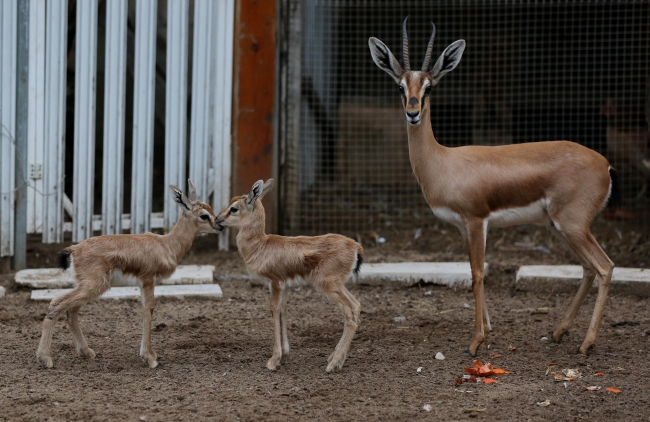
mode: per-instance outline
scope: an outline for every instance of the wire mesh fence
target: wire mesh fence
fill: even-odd
[[[460,65],[433,89],[431,105],[432,126],[436,139],[444,146],[494,145],[564,139],[580,143],[605,155],[618,172],[605,216],[629,219],[648,227],[650,162],[648,128],[648,66],[650,59],[650,3],[637,1],[415,1],[365,0],[351,1],[282,0],[279,27],[279,56],[280,228],[284,234],[308,234],[332,231],[348,233],[392,227],[411,228],[434,222],[412,173],[409,160],[405,119],[396,84],[372,62],[367,42],[371,35],[381,40],[401,59],[401,24],[407,14],[411,65],[420,67],[434,21],[437,30],[432,61],[454,40],[465,39],[468,43]]]

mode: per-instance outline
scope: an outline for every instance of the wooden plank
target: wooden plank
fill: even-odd
[[[74,211],[72,241],[78,242],[92,236],[92,226],[94,187],[95,131],[96,79],[97,35],[97,19],[98,9],[97,0],[88,0],[77,3],[75,50],[75,100],[73,194]]]
[[[212,166],[214,170],[214,180],[209,190],[213,192],[212,206],[216,213],[228,206],[231,197],[232,147],[232,99],[233,83],[232,72],[234,60],[234,2],[230,0],[221,0],[216,3],[215,12],[215,20],[214,71],[214,81],[212,93],[214,108],[212,133],[213,143]],[[219,238],[219,250],[227,250],[229,246],[229,233],[227,229]]]
[[[150,230],[151,226],[150,218],[152,203],[153,161],[153,144],[155,93],[155,65],[157,0],[137,0],[136,5],[136,19],[134,79],[133,153],[131,205],[131,233],[143,233]]]
[[[105,98],[104,111],[104,128],[102,208],[102,234],[117,234],[122,232],[124,154],[125,132],[126,64],[127,32],[127,0],[112,0],[106,4]]]
[[[187,297],[203,297],[220,298],[224,295],[219,285],[215,284],[205,284],[203,285],[162,286],[156,286],[154,290],[154,297],[158,298],[165,297],[172,297],[181,299]],[[100,299],[132,299],[141,300],[140,291],[139,287],[112,287],[100,296]],[[73,289],[46,289],[44,290],[33,290],[31,293],[31,300],[51,300],[72,290]]]
[[[42,268],[40,269],[29,269],[18,271],[14,278],[17,285],[34,289],[48,289],[71,288],[75,286],[74,270],[63,271],[58,268]],[[215,267],[211,265],[180,265],[172,275],[166,279],[160,280],[159,285],[212,284],[214,280],[213,276]],[[111,278],[111,286],[137,286],[137,280],[131,277],[120,277]]]
[[[14,237],[15,161],[16,111],[16,79],[17,7],[17,0],[3,0],[0,4],[0,34],[2,41],[0,45],[0,73],[2,82],[0,86],[0,127],[1,131],[0,146],[0,256],[12,256],[14,252]]]
[[[28,131],[27,136],[28,168],[27,172],[29,183],[33,188],[27,190],[27,233],[37,233],[42,231],[43,189],[42,167],[44,163],[45,115],[45,87],[46,23],[46,0],[30,0],[29,9],[29,59],[28,92]]]
[[[181,187],[185,186],[186,182],[187,113],[188,63],[189,17],[189,2],[185,0],[179,0],[168,3],[167,31],[166,98],[165,137],[165,187],[171,184]],[[166,231],[171,229],[178,219],[180,214],[180,208],[168,193],[164,195],[164,226]]]
[[[210,83],[212,56],[213,0],[195,0],[192,69],[192,95],[189,164],[189,178],[193,180],[197,190],[197,197],[202,201],[208,201],[207,195],[208,191],[208,177],[210,157],[210,143],[211,139],[209,131],[211,121],[210,98]]]
[[[234,151],[233,194],[240,195],[249,192],[253,184],[260,179],[267,179],[273,176],[273,133],[276,42],[276,0],[259,1],[253,0],[237,0],[235,34],[234,91],[236,95],[233,104],[234,121],[233,126]],[[274,206],[271,202],[270,194],[264,199],[267,221],[267,227],[272,228],[275,222]]]

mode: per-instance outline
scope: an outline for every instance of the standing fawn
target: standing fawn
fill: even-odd
[[[270,279],[271,301],[270,305],[274,326],[274,343],[273,354],[266,367],[271,370],[276,370],[284,357],[288,356],[290,349],[287,335],[285,305],[288,284],[301,278],[324,292],[326,296],[339,306],[344,316],[344,328],[342,337],[328,360],[327,373],[341,368],[345,362],[350,345],[359,323],[360,303],[343,285],[353,273],[358,274],[362,261],[363,248],[356,241],[341,235],[333,234],[311,237],[287,237],[265,234],[265,211],[260,199],[273,187],[274,179],[269,179],[265,184],[261,179],[252,186],[251,194],[233,198],[230,205],[217,216],[216,224],[223,228],[224,226],[238,228],[237,246],[249,272]]]
[[[433,135],[430,116],[431,90],[443,76],[458,65],[465,47],[465,40],[458,40],[447,47],[433,67],[429,69],[435,30],[434,26],[421,70],[411,71],[408,54],[408,42],[405,19],[403,25],[403,69],[385,44],[375,38],[369,38],[369,45],[374,63],[391,76],[398,85],[407,123],[409,154],[413,171],[428,204],[436,216],[458,227],[467,246],[471,268],[475,303],[475,336],[467,351],[474,356],[491,329],[484,292],[483,278],[486,235],[489,226],[500,227],[522,224],[542,224],[566,244],[577,256],[583,266],[583,277],[577,294],[552,337],[558,343],[572,324],[594,280],[598,278],[598,293],[592,318],[585,339],[578,351],[585,354],[594,345],[607,297],[614,265],[590,232],[590,223],[604,206],[611,190],[610,164],[601,154],[573,142],[557,141],[487,147],[475,146],[448,148],[439,144]]]
[[[54,324],[61,313],[66,311],[68,327],[73,335],[77,354],[91,359],[95,358],[95,352],[89,348],[78,323],[78,310],[84,304],[98,297],[111,287],[112,277],[129,276],[138,278],[143,306],[143,332],[140,355],[152,369],[158,366],[157,355],[151,345],[151,324],[155,305],[154,294],[155,280],[169,277],[175,270],[180,260],[190,248],[195,237],[201,233],[212,233],[220,231],[215,222],[215,215],[209,205],[196,200],[196,191],[192,182],[188,179],[189,193],[187,197],[175,186],[170,186],[171,195],[182,209],[179,220],[168,235],[159,235],[154,233],[109,235],[90,238],[76,245],[70,246],[59,253],[59,265],[62,269],[73,268],[77,286],[73,290],[52,300],[43,323],[43,330],[36,358],[49,368],[53,366],[51,355],[51,347]]]

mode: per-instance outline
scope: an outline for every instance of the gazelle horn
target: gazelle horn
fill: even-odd
[[[426,52],[423,64],[422,71],[427,72],[428,70],[431,57],[433,44],[435,36],[436,30],[436,28],[432,21],[431,23],[432,27],[432,34],[429,41]]]
[[[410,71],[409,53],[408,46],[408,39],[406,26],[408,18],[408,16],[404,19],[403,24],[403,56],[404,70],[406,71]]]

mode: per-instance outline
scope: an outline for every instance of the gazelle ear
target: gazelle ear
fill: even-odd
[[[259,198],[261,199],[273,188],[274,184],[274,179],[270,178],[272,179],[268,179],[264,184],[262,192]]]
[[[258,180],[253,186],[248,196],[245,201],[248,209],[251,210],[253,209],[255,201],[262,195],[264,184],[263,180]]]
[[[196,189],[191,179],[188,179],[188,189],[189,187],[188,194],[188,198],[190,202],[195,202],[196,200]]]
[[[401,66],[388,47],[378,39],[371,36],[368,41],[369,46],[373,60],[378,67],[387,73],[398,83],[401,76],[404,72]]]
[[[459,64],[466,45],[465,40],[457,40],[445,49],[429,73],[436,83],[444,74],[445,74],[451,71]]]
[[[175,202],[176,202],[183,208],[189,211],[191,209],[190,206],[190,202],[183,192],[177,187],[173,185],[169,186],[170,193]]]

